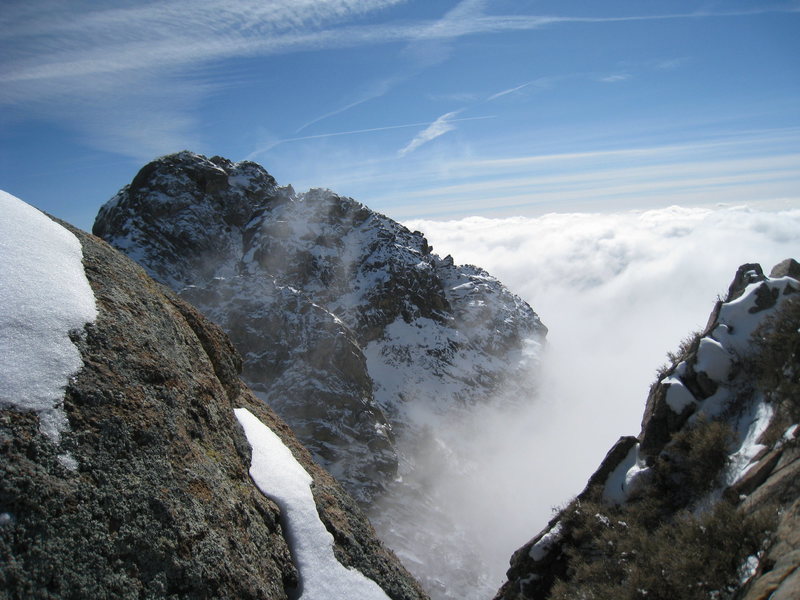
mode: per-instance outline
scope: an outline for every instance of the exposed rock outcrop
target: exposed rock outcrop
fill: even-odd
[[[136,264],[98,239],[64,225],[82,242],[85,271],[97,301],[97,320],[71,335],[86,365],[67,384],[63,406],[70,425],[58,444],[39,432],[36,415],[3,408],[0,417],[0,598],[294,598],[302,582],[287,542],[280,508],[254,486],[248,474],[251,449],[232,410],[245,407],[276,433],[313,478],[313,494],[322,521],[333,536],[338,560],[377,582],[392,599],[426,598],[420,587],[378,540],[356,503],[327,472],[317,466],[286,425],[239,381],[241,359],[223,332],[173,292],[151,280]],[[199,173],[196,178],[208,191],[218,189],[222,181]],[[246,217],[232,206],[226,218],[234,225]]]
[[[800,506],[800,441],[797,434],[800,415],[800,285],[797,262],[790,259],[775,267],[767,278],[757,263],[740,266],[726,297],[717,303],[704,331],[687,340],[649,392],[640,436],[621,438],[577,498],[555,516],[545,529],[513,555],[506,583],[497,595],[497,600],[586,598],[724,598],[737,599],[796,598],[800,590],[800,531],[797,511]]]

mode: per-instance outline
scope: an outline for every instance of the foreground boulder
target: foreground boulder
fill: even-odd
[[[688,337],[651,388],[639,437],[623,437],[610,451],[581,494],[556,515],[546,528],[514,554],[506,581],[496,600],[589,598],[594,599],[630,598],[663,599],[723,598],[743,600],[800,598],[800,346],[800,264],[790,259],[778,264],[767,277],[757,263],[740,266],[725,299],[718,302],[703,332]]]
[[[67,422],[55,435],[44,435],[39,413],[21,409],[3,394],[0,412],[0,598],[295,598],[302,591],[305,565],[298,569],[287,534],[284,510],[254,486],[250,477],[251,447],[233,412],[244,408],[275,433],[313,480],[311,488],[319,517],[333,538],[333,552],[342,565],[356,569],[393,599],[425,598],[425,594],[389,551],[383,547],[353,499],[309,455],[285,424],[239,381],[240,358],[222,331],[173,293],[148,277],[137,265],[98,239],[65,225],[81,243],[85,273],[96,300],[97,319],[70,334],[85,366],[66,382],[62,410]]]

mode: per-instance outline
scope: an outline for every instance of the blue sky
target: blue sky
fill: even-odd
[[[320,186],[348,195],[399,220],[521,215],[569,211],[591,212],[721,202],[783,207],[800,205],[800,2],[787,0],[566,1],[534,0],[264,0],[128,2],[5,1],[0,13],[0,188],[88,230],[99,207],[153,157],[182,149],[260,162],[283,184],[293,184],[298,191]]]

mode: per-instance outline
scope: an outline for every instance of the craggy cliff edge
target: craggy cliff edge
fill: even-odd
[[[327,473],[316,465],[285,424],[238,380],[242,361],[222,331],[166,288],[152,281],[137,265],[99,239],[65,225],[81,241],[85,273],[96,297],[97,320],[71,335],[85,366],[69,381],[63,402],[69,425],[58,444],[40,433],[36,414],[3,408],[0,418],[0,598],[196,598],[279,599],[296,597],[303,584],[285,537],[280,508],[254,486],[248,474],[252,452],[233,410],[245,407],[276,433],[313,478],[312,490],[321,520],[333,535],[336,558],[374,580],[393,600],[425,598],[425,593],[377,538],[357,505]]]
[[[612,448],[581,494],[556,514],[546,528],[513,555],[507,580],[495,600],[546,599],[661,599],[724,598],[738,600],[787,600],[800,597],[800,372],[800,264],[790,258],[776,266],[767,278],[756,263],[741,266],[724,300],[719,300],[703,331],[686,339],[650,390],[639,437],[623,437]]]

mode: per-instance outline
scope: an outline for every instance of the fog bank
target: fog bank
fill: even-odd
[[[451,502],[453,520],[470,530],[467,537],[481,540],[479,552],[490,581],[499,585],[512,552],[542,528],[554,508],[581,491],[588,477],[620,435],[637,435],[647,393],[657,369],[685,336],[704,325],[717,296],[724,294],[739,264],[759,261],[766,271],[782,259],[800,254],[800,209],[772,213],[754,208],[721,206],[714,208],[668,208],[648,211],[607,214],[550,214],[533,218],[490,219],[475,217],[450,222],[423,221],[405,222],[409,228],[423,231],[439,256],[451,254],[457,263],[474,263],[484,268],[532,305],[550,330],[538,396],[524,409],[486,411],[466,427],[471,431],[441,432],[443,439],[464,439],[470,461],[469,477],[441,475],[436,495]]]

